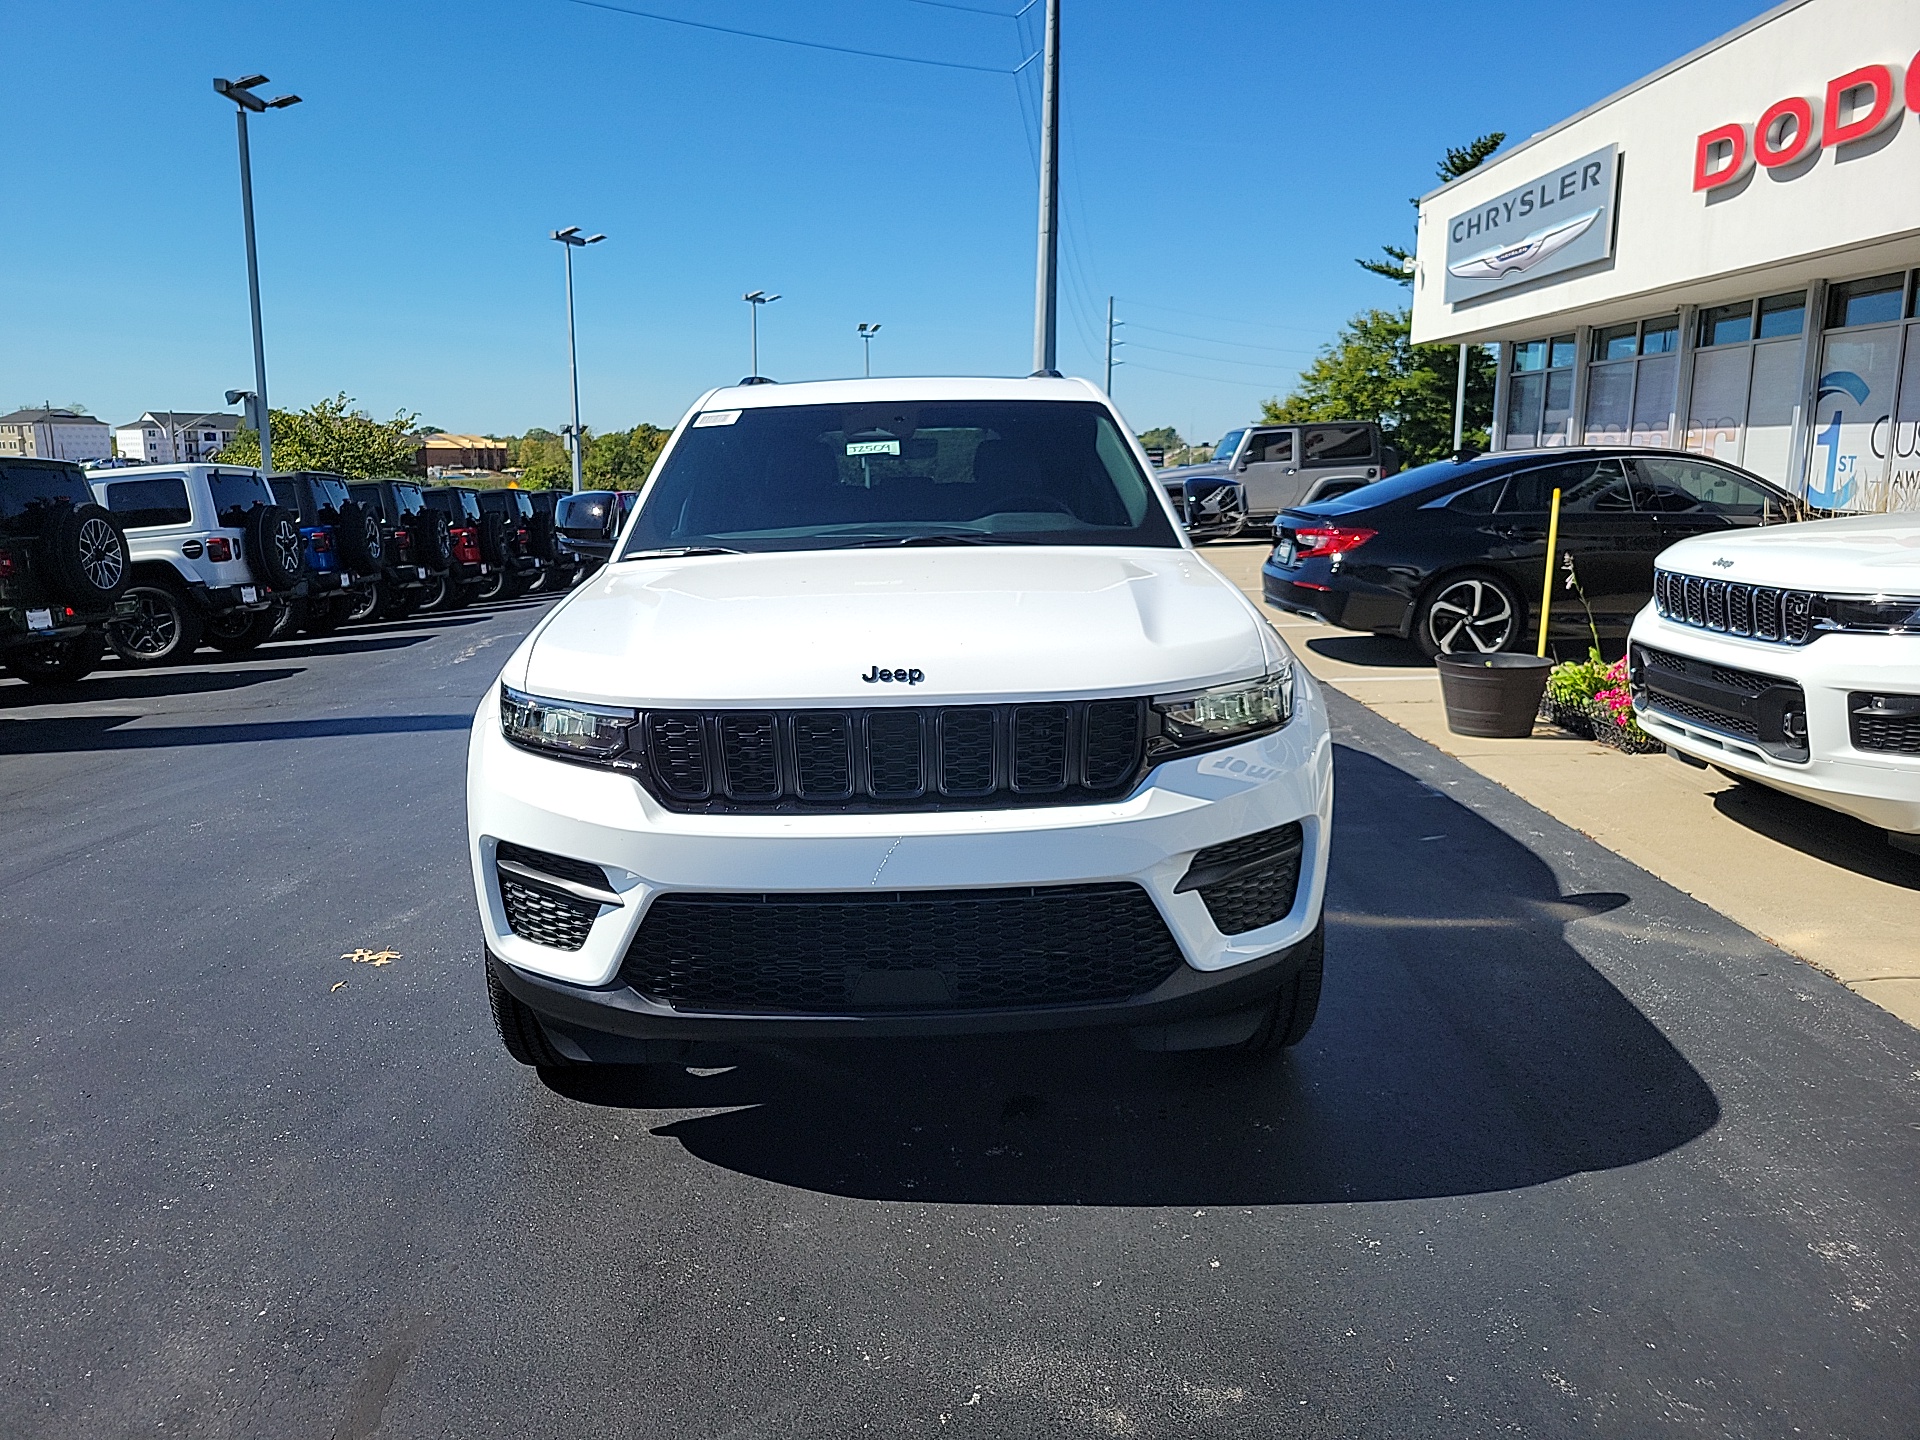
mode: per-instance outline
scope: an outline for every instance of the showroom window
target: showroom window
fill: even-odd
[[[1836,282],[1830,286],[1816,400],[1803,490],[1811,505],[1841,511],[1920,511],[1920,320],[1914,319],[1919,271]]]
[[[1679,348],[1679,317],[1675,314],[1639,322],[1595,329],[1591,344],[1584,438],[1586,444],[1669,445]]]
[[[1698,314],[1695,357],[1683,448],[1737,464],[1782,484],[1786,481],[1801,387],[1806,294],[1804,290],[1703,309]]]
[[[1504,448],[1519,449],[1569,444],[1572,412],[1573,374],[1578,351],[1572,334],[1514,344],[1508,387]]]

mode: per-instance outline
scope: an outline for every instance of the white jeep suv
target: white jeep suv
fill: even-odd
[[[1331,743],[1321,697],[1253,603],[1191,550],[1121,419],[1097,388],[1072,380],[918,379],[746,386],[709,392],[677,426],[608,564],[552,610],[513,655],[475,717],[468,768],[469,841],[494,1015],[509,1053],[528,1065],[670,1062],[759,1042],[1120,1026],[1148,1049],[1267,1048],[1298,1042],[1318,1006],[1332,789]]]
[[[1684,756],[1834,809],[1903,837],[1920,832],[1920,515],[1863,515],[1692,538],[1666,549],[1656,561],[1654,600],[1633,623],[1629,654],[1631,694],[1643,729]]]

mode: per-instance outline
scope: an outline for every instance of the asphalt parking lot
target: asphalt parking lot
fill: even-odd
[[[1318,1027],[1295,1054],[1253,1070],[1088,1040],[773,1054],[719,1072],[599,1073],[550,1086],[506,1060],[487,1018],[461,830],[465,730],[477,697],[543,606],[538,600],[266,648],[250,659],[134,674],[108,666],[63,705],[0,682],[0,890],[7,1006],[0,1014],[0,1434],[30,1436],[1492,1435],[1496,1434],[1913,1436],[1919,1408],[1920,1033],[1335,692],[1339,792],[1325,997]]]

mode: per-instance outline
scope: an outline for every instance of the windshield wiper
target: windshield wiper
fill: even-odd
[[[746,553],[733,548],[714,546],[688,546],[684,547],[671,547],[630,552],[620,557],[623,560],[657,558],[680,558],[719,555],[735,555]]]
[[[896,537],[876,537],[858,540],[839,548],[869,548],[926,545],[994,545],[1022,543],[1001,537],[969,532],[965,533],[940,532]]]

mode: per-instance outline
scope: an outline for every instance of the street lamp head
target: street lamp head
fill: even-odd
[[[607,238],[605,234],[597,233],[586,238],[582,243],[588,245],[601,242]]]
[[[266,103],[267,108],[280,109],[289,107],[302,102],[302,97],[296,94],[289,94],[274,98]]]
[[[244,109],[258,113],[267,109],[267,102],[251,93],[251,85],[264,82],[265,76],[248,77],[247,82],[234,82],[216,77],[213,82],[215,90]]]
[[[552,232],[552,238],[557,241],[563,241],[579,233],[579,226],[570,226]]]
[[[237,89],[250,90],[268,82],[268,77],[262,74],[253,74],[232,82],[232,86]]]

